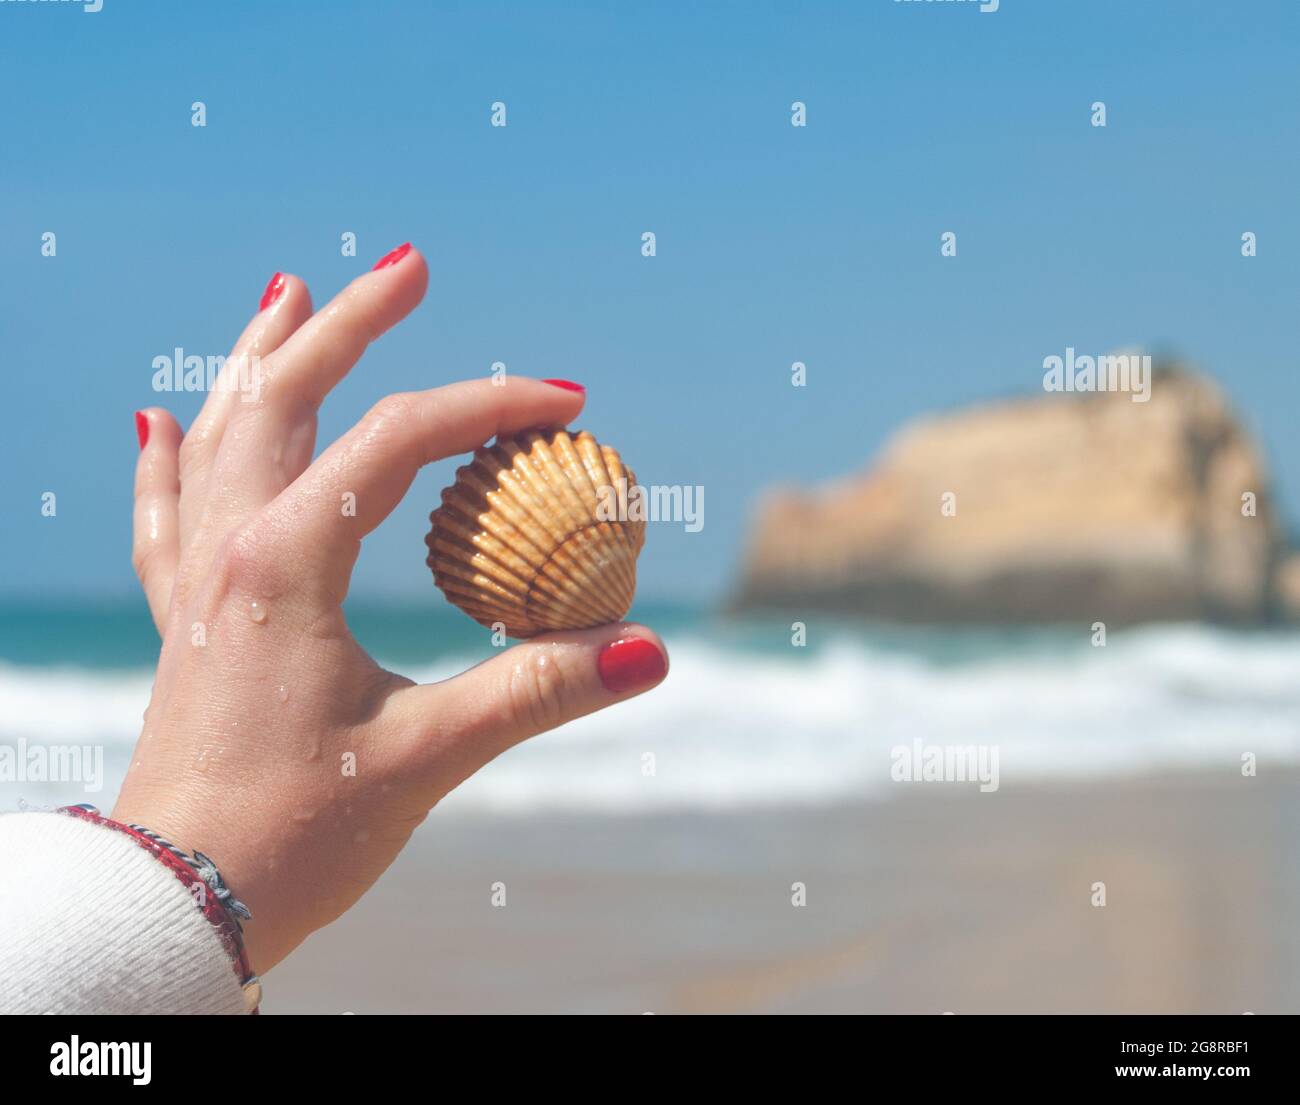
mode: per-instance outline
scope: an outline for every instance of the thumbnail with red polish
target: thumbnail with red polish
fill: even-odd
[[[603,648],[597,658],[598,673],[604,686],[612,692],[619,693],[649,687],[662,679],[666,671],[666,663],[663,653],[653,642],[640,638],[628,638],[611,643]]]

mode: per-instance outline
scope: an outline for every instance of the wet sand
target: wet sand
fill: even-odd
[[[843,807],[624,817],[473,818],[435,812],[394,867],[352,913],[313,938],[266,978],[264,1013],[503,1012],[635,1013],[778,1012],[960,1013],[1300,1012],[1300,773],[1242,778],[1230,764],[1222,774],[1000,790],[990,795],[939,784],[902,785],[893,800]],[[795,882],[806,884],[807,905],[790,904]],[[1106,906],[1092,905],[1095,882],[1106,883]],[[506,906],[492,906],[494,883],[505,884]]]

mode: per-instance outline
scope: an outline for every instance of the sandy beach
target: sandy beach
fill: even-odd
[[[1294,1013],[1300,1010],[1300,893],[1300,772],[1270,772],[1264,764],[1257,779],[1226,771],[1056,786],[1005,786],[994,795],[942,785],[904,785],[884,801],[817,809],[788,807],[723,814],[489,818],[434,813],[380,884],[344,919],[317,935],[266,978],[264,1013],[783,1013],[840,1012],[897,1013]],[[807,905],[791,905],[794,882],[806,884]],[[1106,883],[1106,906],[1092,905],[1096,881]],[[492,906],[494,883],[505,884],[506,905]]]

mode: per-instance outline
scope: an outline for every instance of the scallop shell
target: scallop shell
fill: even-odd
[[[471,463],[458,469],[454,485],[442,491],[442,506],[430,515],[432,528],[426,539],[434,582],[454,604],[485,627],[504,623],[507,635],[521,639],[552,630],[585,628],[622,619],[634,596],[636,559],[645,540],[645,520],[619,520],[635,478],[614,449],[599,444],[588,432],[531,431],[477,450]]]

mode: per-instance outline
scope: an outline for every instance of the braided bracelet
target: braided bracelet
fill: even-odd
[[[105,817],[91,804],[78,804],[58,808],[57,812],[109,828],[132,838],[172,871],[191,893],[201,911],[216,930],[232,962],[244,993],[245,1005],[250,1013],[257,1014],[261,998],[260,980],[251,969],[243,943],[241,922],[252,918],[251,911],[229,891],[213,860],[197,850],[191,856],[152,831],[139,825],[120,823]],[[196,886],[203,888],[199,894],[193,894]]]

